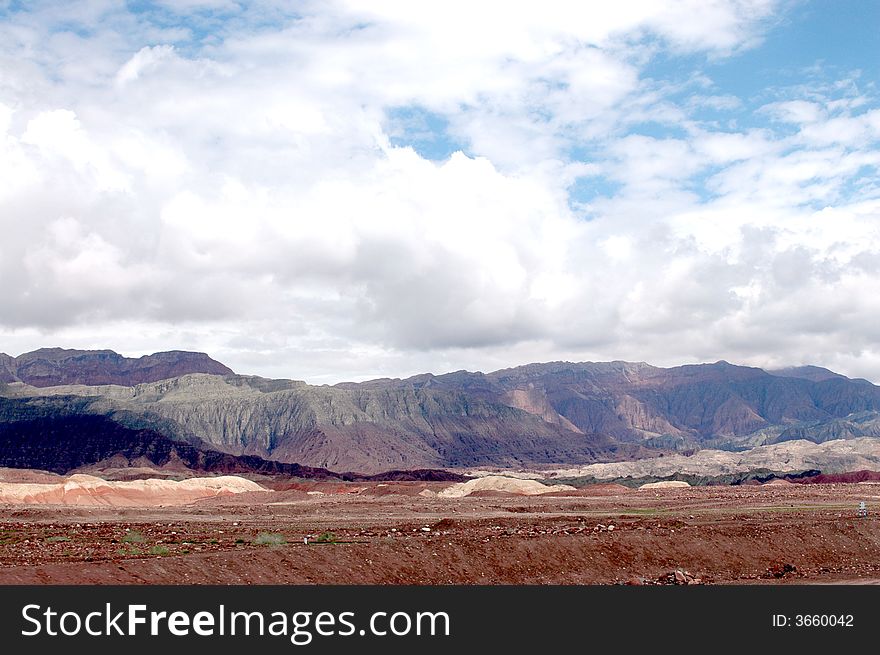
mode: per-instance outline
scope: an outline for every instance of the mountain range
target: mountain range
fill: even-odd
[[[723,362],[664,368],[624,361],[532,364],[488,373],[460,372],[324,386],[238,374],[202,353],[172,351],[131,360],[114,352],[44,349],[16,357],[0,354],[0,465],[64,471],[114,457],[146,459],[162,466],[175,459],[196,467],[212,458],[227,462],[220,467],[297,465],[370,474],[388,470],[493,466],[533,467],[629,460],[672,453],[687,454],[708,448],[735,451],[797,439],[816,442],[880,436],[880,386],[811,366],[770,371]]]

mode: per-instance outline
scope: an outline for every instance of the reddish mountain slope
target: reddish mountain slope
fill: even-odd
[[[64,385],[116,385],[129,386],[168,379],[192,373],[224,375],[233,374],[232,370],[202,353],[179,351],[162,352],[138,358],[127,358],[109,350],[87,351],[47,348],[24,354],[14,358],[0,353],[0,382],[20,381],[35,387],[46,387]]]

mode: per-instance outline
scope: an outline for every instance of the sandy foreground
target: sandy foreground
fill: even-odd
[[[152,479],[125,481],[107,481],[95,476],[77,474],[68,477],[38,482],[0,482],[0,503],[13,504],[107,506],[172,506],[188,504],[200,500],[249,492],[265,491],[261,486],[249,480],[237,476],[197,477],[179,481]]]
[[[277,483],[275,492],[245,491],[175,506],[50,505],[13,503],[0,506],[0,584],[62,583],[123,584],[564,584],[775,583],[873,582],[880,578],[880,484],[854,484],[671,488],[633,490],[613,484],[521,496],[485,487],[466,497],[450,490],[449,483]],[[867,502],[868,517],[857,517],[858,501]]]

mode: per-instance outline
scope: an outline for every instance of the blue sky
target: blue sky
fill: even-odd
[[[177,347],[207,351],[242,372],[326,382],[459,369],[488,370],[532,361],[627,359],[667,365],[720,359],[768,367],[811,363],[880,381],[880,298],[880,104],[878,98],[880,3],[741,0],[593,3],[426,2],[297,1],[0,2],[0,269],[0,350],[16,354],[39,346],[108,347],[132,355]]]
[[[681,107],[693,102],[701,94],[711,95],[716,101],[690,107],[688,119],[721,132],[734,133],[747,129],[768,129],[778,136],[795,136],[798,126],[773,119],[765,110],[767,105],[810,95],[810,88],[824,100],[860,98],[866,101],[866,109],[875,106],[880,55],[876,36],[880,23],[880,4],[847,0],[842,2],[806,2],[789,4],[789,11],[768,17],[758,43],[726,57],[708,52],[684,53],[659,49],[639,72],[643,81],[666,89],[665,100]],[[386,128],[395,146],[411,146],[421,157],[440,162],[459,150],[473,157],[468,141],[456,133],[445,116],[415,105],[388,109]],[[595,199],[611,197],[621,188],[617,181],[600,176],[579,177],[568,187],[571,210],[585,208],[584,217],[589,218],[589,203]],[[647,114],[643,121],[627,126],[627,132],[657,139],[687,138],[687,129],[679,121]],[[587,162],[602,158],[606,134],[594,140],[574,140],[562,158]],[[692,177],[688,186],[706,202],[716,196],[706,184],[717,170],[712,168]],[[858,184],[843,185],[839,191],[846,197],[858,191]],[[860,176],[871,176],[870,167],[865,167]]]

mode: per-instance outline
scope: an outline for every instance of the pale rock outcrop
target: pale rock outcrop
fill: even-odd
[[[94,476],[75,474],[55,483],[0,483],[0,503],[105,506],[155,506],[184,505],[203,499],[252,492],[270,492],[256,483],[236,476],[222,476],[206,478],[194,478],[178,481],[152,479],[122,482],[110,482]]]
[[[438,497],[447,498],[460,498],[480,491],[503,492],[515,495],[537,495],[561,491],[574,491],[576,488],[566,485],[546,485],[534,480],[527,480],[502,476],[486,476],[465,482],[454,484],[438,492]]]
[[[692,486],[687,482],[683,481],[659,481],[657,482],[643,484],[638,488],[641,490],[670,489],[685,488]]]

